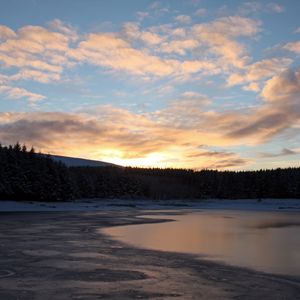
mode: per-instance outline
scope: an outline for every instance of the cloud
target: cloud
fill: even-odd
[[[73,58],[79,61],[84,61],[96,65],[114,70],[123,71],[138,75],[147,75],[147,74],[159,76],[167,76],[171,74],[178,65],[178,62],[174,60],[163,60],[156,56],[150,54],[146,51],[133,48],[130,44],[120,37],[114,34],[105,34],[100,33],[96,34],[90,34],[85,41],[80,42],[79,46],[72,54]]]
[[[200,158],[204,158],[205,160],[205,164],[204,162],[203,168],[208,169],[223,169],[237,167],[243,167],[251,162],[251,161],[252,160],[239,157],[240,156],[235,153],[223,151],[200,151],[192,153],[188,156],[194,160],[196,160]]]
[[[155,1],[149,5],[150,12],[148,13],[152,14],[157,17],[161,17],[169,12],[169,8],[165,7],[162,6],[162,2],[158,1]]]
[[[222,69],[225,73],[229,71],[229,67],[243,68],[250,58],[248,55],[245,45],[241,42],[240,38],[245,37],[253,37],[262,30],[260,21],[238,16],[230,16],[216,19],[210,22],[204,23],[199,23],[189,27],[180,26],[177,24],[164,24],[148,28],[148,30],[141,30],[138,23],[128,23],[124,24],[123,32],[124,36],[135,50],[142,50],[141,45],[135,43],[138,41],[143,42],[147,48],[151,43],[153,47],[147,49],[149,54],[158,55],[161,60],[167,61],[172,54],[172,58],[182,64],[191,61],[207,62],[215,65],[215,69]],[[184,23],[189,21],[185,15],[181,15],[176,18]],[[145,38],[147,34],[150,38]]]
[[[226,169],[236,167],[241,167],[246,165],[250,163],[252,161],[248,159],[238,158],[234,159],[234,158],[232,159],[225,159],[217,161],[216,163],[208,164],[206,168],[211,169]]]
[[[268,3],[266,7],[268,9],[272,12],[281,13],[285,11],[285,9],[282,5],[275,3]]]
[[[2,114],[0,120],[0,138],[13,143],[17,140],[32,144],[46,151],[72,155],[89,152],[92,158],[121,160],[125,163],[132,163],[140,159],[149,164],[158,165],[167,160],[177,160],[177,166],[216,167],[222,168],[243,166],[250,161],[231,152],[198,150],[194,145],[207,144],[211,147],[250,145],[266,142],[299,126],[300,118],[299,91],[300,81],[299,69],[289,69],[294,60],[287,57],[274,57],[252,62],[247,46],[250,40],[255,39],[262,29],[262,24],[259,20],[238,16],[228,16],[213,19],[209,22],[194,23],[200,19],[193,15],[193,24],[190,16],[179,15],[169,23],[152,26],[140,22],[149,16],[168,11],[158,2],[153,5],[153,11],[137,13],[138,22],[128,22],[112,33],[108,29],[80,34],[73,25],[55,19],[44,26],[24,26],[15,30],[0,24],[0,92],[8,99],[28,99],[31,104],[43,100],[45,96],[23,88],[25,80],[47,84],[64,79],[66,70],[84,65],[92,66],[99,72],[144,80],[148,84],[142,92],[147,93],[147,102],[153,93],[157,99],[162,100],[161,94],[170,96],[184,86],[176,87],[186,80],[199,81],[198,92],[209,76],[218,75],[215,82],[220,89],[238,85],[244,90],[258,93],[255,104],[242,109],[226,105],[216,108],[211,98],[189,89],[173,99],[159,104],[160,109],[148,112],[141,108],[138,113],[108,105],[104,105],[73,113],[28,113]],[[291,42],[279,47],[298,54],[299,42]],[[262,5],[264,10],[267,5],[255,2],[247,7],[253,11]],[[270,10],[280,12],[278,6],[269,6]],[[199,16],[207,11],[201,9],[194,13]],[[221,86],[220,82],[227,78],[227,86]],[[244,103],[248,100],[234,99]],[[160,85],[152,84],[155,79]]]
[[[249,85],[248,84],[248,88],[254,91],[259,87],[255,82],[263,80],[271,77],[282,72],[287,69],[289,65],[291,65],[293,61],[288,58],[272,58],[266,59],[245,66],[243,73],[234,73],[229,76],[227,80],[228,86],[232,86],[237,85],[248,83],[254,83]]]
[[[179,23],[186,24],[190,24],[192,21],[191,17],[187,15],[179,15],[175,17],[175,20],[179,22]]]
[[[46,73],[38,70],[26,69],[25,68],[14,75],[13,75],[9,77],[9,80],[13,81],[26,80],[31,80],[43,83],[47,83],[55,81],[57,81],[60,79],[60,75],[57,73]]]
[[[259,84],[255,82],[252,82],[250,83],[242,88],[244,89],[242,90],[248,91],[259,92],[260,90],[261,89]]]
[[[160,51],[166,53],[175,53],[181,55],[185,55],[187,52],[192,50],[198,48],[200,44],[199,41],[198,41],[194,39],[184,39],[182,40],[175,40],[168,42],[163,43],[160,47]]]
[[[61,145],[61,151],[69,150],[75,144],[82,145],[81,149],[97,145],[101,148],[116,148],[123,152],[122,156],[142,156],[152,151],[157,151],[164,148],[165,144],[173,141],[172,135],[167,136],[163,136],[158,128],[143,116],[136,115],[128,111],[108,106],[103,106],[93,110],[93,114],[43,113],[30,113],[10,114],[9,118],[5,114],[5,122],[1,122],[1,139],[10,142],[17,140],[23,141],[30,144],[34,144],[43,149],[52,150],[57,145]]]
[[[260,31],[261,22],[259,21],[248,18],[237,16],[230,16],[228,17],[222,17],[213,21],[209,23],[204,24],[196,25],[194,29],[198,34],[205,33],[203,34],[210,33],[212,34],[217,33],[222,34],[226,36],[234,37],[243,36],[252,36]]]
[[[41,100],[45,98],[44,96],[28,91],[23,88],[15,86],[15,82],[23,80],[30,80],[43,83],[47,83],[60,80],[65,67],[69,67],[73,65],[67,54],[70,48],[70,43],[76,41],[78,37],[75,29],[59,20],[54,20],[48,24],[49,28],[38,26],[32,26],[30,25],[19,28],[16,32],[6,26],[0,25],[0,56],[1,74],[6,76],[6,87],[1,89],[9,98],[28,98],[31,102]]]
[[[293,52],[297,54],[300,54],[300,41],[295,41],[297,42],[290,42],[284,45],[283,48],[283,49]]]
[[[68,143],[73,144],[77,142],[86,140],[88,137],[92,138],[96,133],[101,134],[99,130],[96,132],[95,124],[91,121],[85,120],[78,116],[71,116],[67,114],[59,113],[8,113],[4,114],[0,114],[1,140],[11,144],[15,140],[20,140],[44,150],[54,149],[60,142],[63,150]],[[63,139],[71,138],[69,142],[64,143]]]
[[[115,71],[123,72],[146,77],[150,76],[161,77],[187,75],[203,71],[215,72],[216,66],[211,62],[203,60],[185,60],[181,61],[177,59],[163,58],[152,54],[146,49],[139,49],[132,47],[131,43],[130,43],[117,34],[98,33],[96,34],[90,34],[85,41],[81,41],[77,48],[70,52],[71,57],[81,62],[85,62]],[[149,35],[147,42],[149,42],[152,38],[152,43],[156,43],[155,39],[156,35]],[[138,29],[130,23],[131,33]],[[142,39],[145,41],[145,32]]]
[[[298,123],[300,119],[299,92],[300,69],[286,71],[268,80],[261,95],[266,100],[261,106],[243,110],[235,110],[224,112],[211,110],[210,106],[211,100],[204,95],[190,91],[184,93],[164,108],[153,112],[134,113],[127,110],[107,105],[87,108],[75,113],[24,113],[0,114],[0,140],[7,143],[12,143],[18,140],[37,147],[47,152],[80,156],[84,153],[89,153],[89,157],[113,161],[113,162],[133,165],[141,163],[148,166],[166,166],[166,160],[170,160],[170,165],[174,166],[173,159],[180,159],[176,166],[201,168],[205,167],[216,168],[237,168],[252,162],[247,158],[241,158],[237,154],[229,152],[200,150],[196,145],[209,143],[209,147],[219,147],[245,145],[263,143],[283,133]]]
[[[202,132],[200,129],[203,123],[201,122],[205,122],[205,113],[202,109],[213,102],[206,96],[198,93],[187,91],[189,92],[182,93],[178,98],[173,101],[171,101],[167,107],[161,110],[156,111],[150,114],[149,115],[152,120],[167,127],[187,130],[197,130]],[[203,137],[208,135],[207,134],[203,134]]]
[[[163,38],[156,34],[148,31],[141,33],[141,37],[140,37],[143,42],[149,45],[155,45],[161,43],[163,40]]]
[[[123,35],[129,39],[129,41],[134,41],[138,40],[149,45],[155,45],[160,43],[163,41],[163,37],[151,31],[141,31],[139,27],[139,23],[131,22],[126,22],[123,26]],[[120,37],[121,39],[122,37],[122,33]]]
[[[292,70],[288,70],[274,77],[268,81],[262,92],[262,96],[267,100],[265,101],[274,102],[281,102],[285,105],[297,103],[299,98],[300,92],[300,69],[294,71]]]
[[[223,158],[230,157],[235,155],[234,153],[218,151],[200,151],[202,152],[198,152],[190,154],[189,157],[219,157]]]
[[[212,74],[218,74],[222,70],[228,72],[228,66],[232,65],[239,68],[243,67],[249,58],[246,54],[246,50],[242,43],[237,41],[237,37],[249,36],[253,36],[260,31],[261,22],[236,16],[220,18],[208,23],[196,24],[190,28],[175,27],[170,24],[166,24],[152,27],[147,30],[141,30],[138,23],[128,22],[123,25],[123,30],[119,33],[100,33],[88,35],[88,38],[81,42],[77,48],[72,51],[73,57],[80,61],[85,60],[90,63],[105,67],[114,70],[123,71],[138,75],[163,77],[170,76],[181,77],[185,78],[194,73],[203,72],[207,75]],[[146,71],[144,64],[151,65]],[[124,60],[124,56],[128,56],[125,64]],[[178,16],[183,20],[185,16]],[[103,52],[110,52],[104,55]],[[173,55],[171,59],[169,55]]]
[[[299,152],[295,151],[285,148],[284,148],[280,151],[282,152],[276,153],[259,153],[258,156],[262,158],[271,158],[285,156],[289,156],[299,154]]]
[[[263,4],[259,2],[253,1],[249,2],[246,2],[241,5],[238,9],[238,11],[241,15],[245,15],[253,13],[256,13],[261,11],[265,8],[263,8]]]
[[[48,23],[46,27],[29,25],[19,28],[16,32],[5,26],[0,26],[0,62],[3,66],[2,74],[9,74],[11,81],[31,80],[43,83],[48,83],[61,80],[65,70],[81,64],[90,64],[111,72],[126,73],[148,80],[153,78],[172,77],[178,80],[187,80],[194,74],[213,75],[218,74],[222,71],[227,72],[229,66],[242,67],[248,59],[245,48],[236,38],[243,36],[254,36],[260,29],[260,22],[236,16],[217,19],[211,22],[198,24],[188,28],[184,28],[175,24],[165,24],[141,29],[139,23],[129,22],[125,23],[121,31],[113,32],[98,32],[79,35],[73,26],[56,19]],[[178,15],[177,20],[185,23],[190,21],[190,17],[185,15]],[[161,7],[159,2],[153,6]]]
[[[285,111],[281,112],[277,111],[272,111],[268,112],[266,108],[258,110],[252,111],[252,114],[247,118],[244,116],[238,116],[237,120],[240,119],[241,123],[233,129],[226,134],[233,139],[238,139],[248,140],[251,144],[251,137],[253,138],[252,143],[256,144],[265,142],[287,129],[292,125],[293,121],[287,120],[289,114]]]
[[[261,95],[265,101],[265,104],[249,111],[246,115],[235,116],[234,120],[235,124],[235,129],[226,134],[235,138],[255,137],[257,142],[264,142],[292,127],[298,123],[300,119],[300,107],[299,103],[300,87],[300,69],[293,70],[291,69],[273,77],[267,81],[261,93]]]
[[[211,145],[253,145],[266,142],[282,134],[300,123],[300,107],[299,102],[300,88],[300,69],[293,70],[291,69],[274,76],[266,82],[261,94],[261,96],[264,101],[261,105],[240,110],[236,109],[224,111],[215,111],[210,109],[208,105],[210,100],[204,96],[192,99],[183,95],[181,99],[171,102],[169,106],[159,111],[152,113],[151,118],[157,123],[165,126],[197,133],[200,143],[207,143],[205,139],[209,140]]]
[[[0,41],[4,41],[11,38],[15,38],[16,37],[16,33],[11,29],[8,27],[4,25],[0,25]]]
[[[247,15],[253,13],[265,12],[274,13],[281,13],[285,11],[285,9],[282,5],[275,3],[266,3],[254,1],[250,1],[252,2],[246,2],[241,5],[238,9],[238,12],[243,15]]]
[[[157,8],[161,7],[161,3],[159,1],[156,1],[152,2],[150,6],[149,7],[149,8],[154,10],[155,9],[159,9]]]
[[[236,16],[231,16],[229,17],[223,17],[206,24],[198,24],[193,26],[194,36],[198,38],[203,43],[208,46],[208,51],[220,57],[223,64],[227,65],[231,64],[236,67],[240,68],[244,66],[248,59],[243,45],[236,40],[237,37],[248,37],[253,36],[260,31],[261,22],[247,18]]]
[[[266,82],[261,94],[261,96],[264,101],[261,105],[244,109],[235,109],[227,111],[215,111],[196,100],[183,99],[171,102],[169,106],[152,114],[152,117],[155,122],[170,127],[192,131],[197,131],[201,138],[198,140],[205,144],[205,138],[210,141],[211,145],[235,145],[240,144],[253,145],[266,142],[282,134],[300,123],[300,107],[299,102],[300,88],[300,69],[293,70],[291,69],[274,76]]]
[[[178,128],[154,121],[149,113],[139,114],[111,106],[105,105],[96,107],[90,107],[80,113],[39,112],[29,113],[0,113],[0,140],[5,143],[13,143],[17,141],[31,145],[44,152],[80,156],[84,154],[91,158],[107,160],[119,163],[135,165],[140,164],[147,166],[175,166],[172,160],[180,160],[175,164],[179,167],[188,167],[199,168],[206,167],[207,163],[216,164],[220,161],[240,158],[237,154],[211,155],[208,161],[206,156],[194,158],[191,154],[196,152],[199,143],[209,140],[213,143],[212,136],[201,131],[187,128]],[[184,97],[197,97],[188,93]],[[244,159],[240,165],[245,164]],[[165,160],[170,160],[168,165]]]
[[[200,17],[205,15],[207,13],[207,9],[203,8],[200,8],[196,10],[195,15]]]
[[[55,19],[48,23],[50,29],[55,30],[53,31],[59,32],[63,34],[68,37],[71,41],[77,41],[79,38],[77,31],[71,24],[68,24],[58,19]]]
[[[138,13],[137,11],[137,16],[140,22],[141,21],[142,21],[149,16],[149,13],[144,11],[139,11]]]
[[[122,35],[124,35],[127,39],[131,40],[135,40],[140,38],[141,32],[139,27],[139,23],[137,22],[127,22],[123,24],[122,29]]]
[[[28,98],[28,100],[32,103],[45,99],[46,97],[40,94],[34,93],[27,90],[23,88],[15,87],[7,85],[0,85],[0,93],[4,93],[6,96],[7,97],[11,99],[15,99]]]

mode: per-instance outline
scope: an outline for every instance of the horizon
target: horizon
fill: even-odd
[[[91,1],[38,1],[4,0],[1,5],[0,18],[0,141],[5,144],[13,144],[18,141],[44,153],[107,162],[123,166],[188,169],[210,169],[239,171],[299,167],[300,146],[300,24],[299,20],[300,2],[295,0],[281,1],[210,1],[206,0],[174,1],[131,1],[127,3],[115,0],[109,2]]]
[[[89,161],[97,163],[102,163],[107,164],[107,167],[115,167],[139,169],[152,170],[150,169],[169,170],[178,170],[198,172],[204,171],[233,172],[239,173],[248,172],[272,171],[280,169],[284,170],[289,169],[300,169],[300,166],[275,167],[273,168],[247,169],[233,169],[235,170],[204,168],[187,168],[165,167],[148,167],[144,166],[124,165],[119,165],[115,164],[105,161],[89,159],[82,157],[75,157],[71,156],[59,155],[48,153],[36,152],[33,146],[29,150],[25,144],[22,145],[17,142],[22,150],[25,145],[27,153],[28,152],[33,150],[35,154],[40,154],[46,156],[50,156],[53,160],[57,160],[57,159],[63,163],[68,167],[72,166],[77,167],[84,167],[81,161],[80,164],[76,164],[76,160],[83,161]],[[87,163],[86,167],[106,167],[103,165],[88,165]],[[0,146],[4,147],[9,148],[9,147],[14,148],[15,145],[2,145],[0,142]],[[75,161],[74,165],[70,162],[63,161],[65,159],[71,159]],[[61,160],[58,158],[64,158]]]
[[[195,172],[207,170],[210,171],[220,171],[220,172],[224,171],[243,172],[254,172],[264,170],[270,170],[283,169],[296,168],[300,168],[300,166],[295,166],[279,167],[271,168],[251,169],[246,169],[248,170],[242,169],[229,170],[217,169],[210,169],[204,168],[200,169],[190,168],[186,168],[166,167],[153,167],[133,166],[127,165],[129,166],[123,165],[116,165],[109,162],[104,161],[87,159],[83,157],[73,157],[69,156],[57,155],[49,153],[45,154],[47,155],[59,157],[76,159],[83,160],[89,160],[97,162],[105,163],[109,163],[110,164],[114,167],[133,168],[137,168],[146,169],[153,168],[165,169],[184,170],[193,171]],[[46,153],[41,153],[44,154]]]

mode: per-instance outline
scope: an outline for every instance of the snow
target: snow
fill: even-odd
[[[185,209],[210,209],[242,210],[267,211],[295,211],[300,212],[300,199],[263,199],[262,201],[252,200],[223,200],[219,199],[201,200],[135,200],[109,199],[88,199],[84,200],[78,200],[70,202],[55,202],[11,201],[0,201],[0,212],[25,212],[64,211],[92,211],[115,210],[124,210],[135,209],[150,210],[155,209],[159,210],[164,209]]]
[[[78,158],[62,156],[54,155],[50,155],[50,156],[53,160],[62,162],[63,163],[67,166],[80,167],[104,167],[113,166],[117,167],[118,166],[111,163],[101,161]]]

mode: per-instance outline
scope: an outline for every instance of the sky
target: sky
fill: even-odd
[[[300,151],[300,0],[273,1],[167,0],[163,1],[139,0],[50,0],[1,0],[0,19],[0,142],[7,145],[18,141],[41,152],[106,161],[126,166],[188,168],[196,169],[245,170],[286,167],[299,167]]]

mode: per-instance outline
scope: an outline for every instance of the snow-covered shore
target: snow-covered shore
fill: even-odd
[[[215,199],[193,201],[189,200],[125,200],[119,199],[97,200],[94,199],[90,200],[78,200],[70,202],[51,202],[17,201],[0,201],[0,212],[30,212],[59,211],[92,211],[115,210],[134,209],[147,210],[158,209],[156,210],[167,209],[214,209],[243,210],[266,211],[296,211],[300,212],[300,199],[264,199],[260,201],[254,200],[227,200]]]

